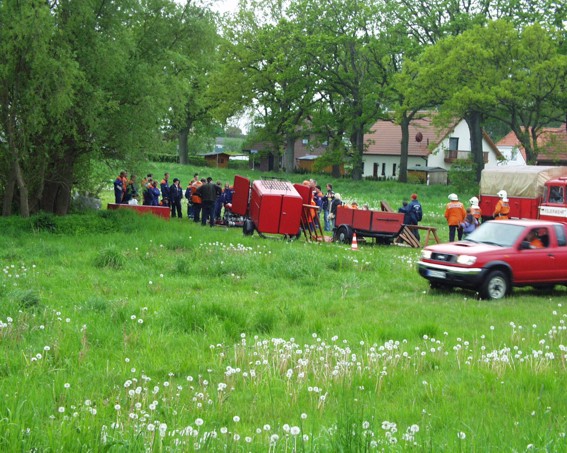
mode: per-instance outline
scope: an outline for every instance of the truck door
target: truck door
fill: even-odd
[[[559,279],[558,274],[562,272],[558,262],[557,247],[554,247],[554,242],[550,240],[554,233],[551,235],[548,227],[539,227],[537,228],[531,228],[523,239],[523,243],[529,243],[529,248],[520,250],[510,259],[514,274],[514,281],[517,283],[531,283],[555,281]]]

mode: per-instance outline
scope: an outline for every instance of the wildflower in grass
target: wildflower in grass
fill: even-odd
[[[65,389],[69,389],[71,385],[69,384],[71,383],[65,383],[64,386]]]
[[[147,426],[147,430],[151,432],[155,431],[155,425],[151,423],[150,422]]]
[[[363,429],[365,430],[369,429],[370,425],[371,424],[367,421],[363,421],[362,426]]]
[[[300,428],[298,426],[294,426],[290,428],[290,433],[292,436],[296,436],[300,434]]]
[[[457,433],[457,437],[461,440],[462,440],[466,439],[466,435],[463,431]]]
[[[265,424],[263,427],[264,431],[270,431],[271,429],[270,425],[269,424]]]
[[[202,426],[204,422],[203,419],[199,418],[198,417],[195,421],[195,425],[198,426]]]
[[[119,404],[116,404],[114,407],[114,408],[116,411],[120,411],[121,407]]]
[[[302,421],[303,420],[307,419],[307,415],[306,413],[302,413],[300,417],[301,417]]]
[[[220,430],[221,434],[227,434],[228,430],[228,428],[226,427],[221,427]]]
[[[43,351],[47,351],[46,352],[50,350],[50,346],[45,345],[43,349],[45,350]]]
[[[135,320],[136,319],[136,315],[131,315],[131,320]]]
[[[233,418],[233,420],[236,424],[237,423],[240,421],[240,417],[237,415],[236,414]]]
[[[282,428],[284,432],[288,433],[290,430],[290,426],[288,424],[284,424]]]
[[[279,438],[280,437],[276,434],[272,434],[270,438],[270,443],[272,444],[276,444],[278,442]]]
[[[58,412],[60,413],[64,413],[65,411],[65,407],[62,406],[58,408]]]

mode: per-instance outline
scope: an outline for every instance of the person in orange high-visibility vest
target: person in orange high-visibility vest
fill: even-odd
[[[198,194],[198,189],[206,183],[206,179],[202,178],[199,182],[199,180],[193,183],[191,187],[191,200],[193,204],[193,218],[194,222],[200,222],[201,213],[202,205],[202,199],[199,193]]]
[[[482,212],[480,207],[479,206],[479,199],[474,196],[469,200],[471,213],[474,218],[480,222],[482,216]]]
[[[505,220],[509,219],[509,215],[510,211],[509,201],[507,196],[507,192],[501,189],[497,194],[500,199],[497,203],[494,211],[493,216],[495,220]]]
[[[457,231],[458,240],[462,240],[463,230],[459,226],[464,220],[467,214],[463,204],[458,200],[458,196],[453,193],[448,196],[450,201],[447,203],[444,215],[447,221],[449,228],[449,241],[452,242],[455,240],[455,234]]]

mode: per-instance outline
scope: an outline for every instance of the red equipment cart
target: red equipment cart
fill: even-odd
[[[261,235],[266,234],[281,234],[285,236],[297,236],[300,231],[301,219],[303,207],[303,200],[291,183],[278,180],[258,180],[250,184],[250,179],[236,175],[234,182],[234,192],[232,206],[232,212],[238,215],[247,216],[243,226],[244,235],[252,235],[255,229]]]

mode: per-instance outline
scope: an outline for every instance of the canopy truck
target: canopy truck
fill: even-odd
[[[506,191],[509,200],[510,212],[509,217],[515,219],[539,219],[567,223],[567,167],[561,166],[517,166],[512,167],[501,167],[486,169],[482,171],[480,186],[480,206],[482,213],[483,220],[492,219],[496,204],[499,200],[498,192],[502,190]]]

